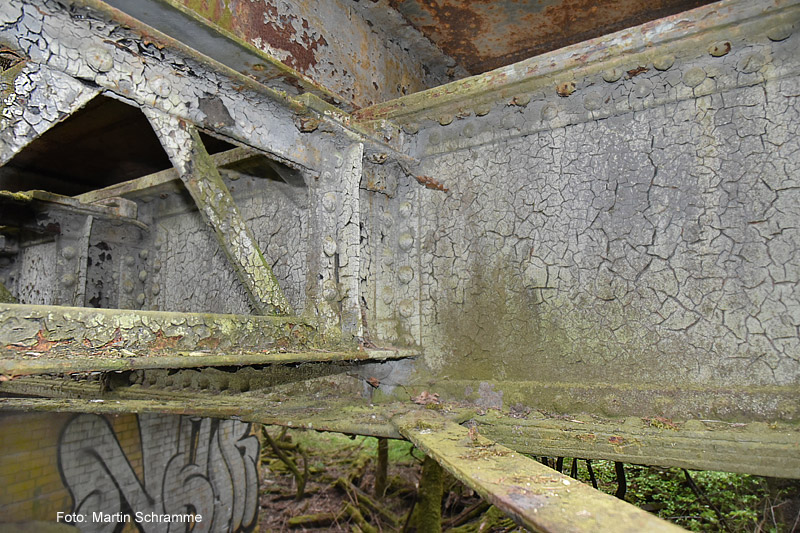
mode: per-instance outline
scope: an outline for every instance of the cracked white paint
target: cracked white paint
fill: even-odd
[[[0,118],[0,166],[6,163],[22,149],[49,129],[82,107],[100,91],[58,71],[33,63],[25,63],[13,81],[13,86],[4,89],[0,86],[0,95],[4,98],[0,107],[2,111]]]

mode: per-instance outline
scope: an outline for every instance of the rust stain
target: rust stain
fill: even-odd
[[[215,337],[209,337],[198,341],[197,346],[200,350],[205,349],[213,350],[217,349],[220,343],[220,339]]]
[[[51,341],[47,340],[44,334],[44,330],[39,330],[36,335],[36,342],[32,347],[16,344],[7,345],[6,348],[19,351],[48,352],[52,347],[72,342],[70,341]]]
[[[157,351],[173,348],[175,348],[177,344],[182,338],[180,335],[171,337],[165,336],[164,331],[159,330],[156,335],[155,341],[151,344],[150,349]]]
[[[537,2],[524,2],[512,0],[475,0],[468,2],[461,0],[390,0],[390,4],[412,24],[471,73],[477,74],[572,44],[658,19],[710,3],[710,0],[632,0],[628,1],[614,0],[600,4],[587,0],[541,0]]]
[[[642,66],[638,66],[640,67],[626,71],[629,79],[639,75],[648,71],[650,69]]]
[[[449,189],[439,182],[433,178],[426,176],[418,176],[414,175],[415,179],[421,184],[425,186],[426,188],[445,192],[449,192]]]
[[[568,82],[565,82],[556,86],[556,90],[557,94],[561,97],[567,97],[575,92],[576,88],[576,84],[573,80]]]
[[[304,74],[317,65],[317,50],[328,46],[326,39],[303,17],[280,8],[277,0],[265,0],[261,2],[235,2],[226,6],[221,2],[214,2],[213,10],[206,2],[199,5],[194,0],[182,0],[183,4],[200,15],[259,48],[267,47],[288,53],[283,57],[278,57],[284,64]]]

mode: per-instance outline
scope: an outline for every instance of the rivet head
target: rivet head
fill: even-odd
[[[394,298],[394,294],[391,288],[385,285],[381,291],[381,298],[386,305],[388,305],[392,302]]]
[[[85,58],[89,67],[98,72],[104,73],[110,71],[113,66],[113,58],[108,50],[96,46],[88,49],[86,52]]]
[[[648,79],[640,79],[635,82],[633,89],[633,94],[639,98],[643,98],[649,95],[652,91],[654,87],[653,83]]]
[[[693,88],[699,86],[706,78],[706,72],[702,68],[698,67],[693,67],[688,70],[683,74],[682,79],[685,85]]]
[[[530,103],[531,99],[531,95],[527,93],[515,96],[512,100],[510,104],[521,107],[525,107]]]
[[[728,41],[722,41],[711,44],[708,49],[708,53],[714,57],[721,57],[727,55],[731,50],[731,43]]]
[[[130,294],[133,292],[134,286],[133,282],[128,279],[123,282],[122,286],[123,290],[126,294]]]
[[[462,132],[465,137],[471,138],[475,135],[477,130],[476,126],[472,123],[468,123],[463,129]]]
[[[437,132],[433,132],[429,134],[428,139],[429,144],[433,145],[437,145],[442,141],[441,136],[442,135]]]
[[[561,97],[568,97],[576,91],[576,85],[575,81],[568,81],[557,85],[556,90],[557,94]]]
[[[66,259],[72,259],[77,256],[77,251],[75,247],[71,246],[67,246],[63,248],[62,252],[62,256]]]
[[[322,204],[324,209],[328,212],[332,212],[336,210],[337,204],[337,196],[334,192],[329,192],[322,196]]]
[[[332,173],[328,171],[324,171],[321,176],[324,183],[325,182],[329,182],[333,181],[333,175]]]
[[[438,120],[439,124],[443,126],[446,126],[452,123],[454,119],[454,116],[450,114],[447,114],[440,116]]]
[[[153,263],[153,270],[156,272],[160,272],[160,271],[162,267],[161,261],[157,260]]]
[[[64,274],[61,279],[61,282],[63,286],[67,287],[71,287],[75,285],[77,281],[77,278],[75,274],[74,274],[68,273],[70,274]]]
[[[148,272],[144,270],[143,270],[139,272],[138,276],[139,280],[143,282],[147,279],[148,275]]]
[[[411,317],[414,313],[414,307],[413,303],[409,300],[402,300],[398,305],[398,310],[401,316],[405,318]]]
[[[336,284],[333,280],[327,280],[323,283],[322,292],[323,298],[327,301],[335,301],[338,296],[338,292]]]
[[[135,262],[135,260],[133,256],[126,256],[124,259],[124,264],[129,267],[133,266]]]
[[[477,106],[474,110],[476,116],[484,116],[490,113],[492,107],[488,104],[484,104],[482,105]]]
[[[403,125],[402,128],[404,132],[411,135],[415,134],[419,132],[419,125],[416,123],[411,122],[413,123],[408,123]]]
[[[541,119],[547,121],[552,120],[557,117],[558,113],[558,107],[554,104],[550,103],[545,105],[542,109],[541,114]]]
[[[413,247],[414,241],[414,237],[410,233],[406,232],[401,235],[398,240],[398,244],[403,251],[409,251]]]
[[[408,266],[402,266],[398,271],[398,279],[404,284],[408,284],[413,280],[414,276],[414,272],[412,268]]]
[[[656,57],[653,62],[653,65],[656,70],[663,71],[667,70],[673,66],[675,61],[675,55],[667,54]]]
[[[602,77],[605,81],[609,83],[613,83],[617,81],[621,78],[623,74],[623,70],[621,68],[615,67],[606,70],[602,73]]]
[[[154,297],[155,296],[159,295],[160,291],[160,286],[158,285],[153,285],[151,288],[151,293]]]
[[[146,298],[144,293],[138,293],[136,297],[136,301],[139,306],[143,305],[145,301],[145,297]]]
[[[738,66],[739,70],[745,73],[754,73],[761,69],[767,62],[766,58],[760,53],[756,52],[747,55],[740,60]]]
[[[398,210],[398,214],[403,218],[407,218],[411,215],[413,211],[413,207],[411,203],[407,201],[400,203]]]
[[[333,154],[334,161],[334,165],[336,169],[340,169],[343,164],[343,157],[341,153],[337,152]]]
[[[336,253],[337,249],[337,244],[335,239],[331,236],[326,236],[323,242],[323,251],[326,256],[331,257]]]
[[[164,98],[168,97],[171,93],[171,87],[170,83],[168,79],[162,76],[156,76],[150,80],[150,85],[154,93],[158,96]]]
[[[141,249],[138,255],[139,255],[140,259],[145,260],[147,260],[149,256],[149,252],[147,249],[143,249],[142,251]]]
[[[772,28],[767,32],[767,36],[771,41],[778,42],[782,41],[786,39],[792,35],[793,31],[793,26],[788,24],[787,25],[783,25]]]
[[[602,100],[600,95],[596,93],[589,93],[584,98],[584,107],[588,110],[592,111],[600,108],[602,104]]]

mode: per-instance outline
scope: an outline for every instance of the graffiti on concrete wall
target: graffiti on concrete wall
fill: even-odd
[[[173,516],[200,515],[202,519],[193,524],[193,532],[249,531],[256,525],[258,498],[257,462],[259,457],[259,441],[251,432],[250,424],[232,420],[218,420],[185,416],[181,417],[153,414],[141,414],[138,418],[141,447],[141,474],[137,474],[130,457],[123,450],[112,427],[106,419],[97,415],[81,414],[72,419],[62,431],[58,446],[59,466],[64,484],[70,491],[75,505],[65,521],[73,521],[82,531],[113,532],[123,523],[134,523],[144,532],[186,531],[187,524],[164,517]]]

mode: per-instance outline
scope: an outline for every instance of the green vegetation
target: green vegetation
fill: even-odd
[[[708,471],[690,471],[690,475],[700,494],[694,491],[681,468],[667,468],[625,464],[627,489],[625,500],[652,512],[691,531],[776,532],[791,531],[797,510],[787,513],[800,493],[800,486],[797,482],[772,480],[762,477],[742,474]],[[618,488],[613,461],[591,461],[599,489],[612,495]],[[578,459],[578,478],[587,483],[591,483],[585,461]],[[573,459],[565,459],[563,469],[564,473],[571,472]]]
[[[310,431],[285,431],[271,426],[270,433],[282,451],[293,460],[298,470],[304,471],[307,481],[302,499],[297,501],[297,477],[265,441],[263,450],[262,511],[262,531],[297,530],[351,531],[355,526],[364,531],[411,531],[415,522],[409,515],[419,503],[417,482],[420,478],[423,455],[408,442],[388,439],[388,474],[385,491],[380,496],[375,493],[378,440],[370,437],[349,437],[341,434]],[[693,471],[689,473],[695,489],[681,468],[653,467],[625,464],[626,487],[625,500],[691,531],[751,532],[778,533],[800,530],[800,482],[740,474],[708,471]],[[523,532],[511,520],[459,482],[445,473],[443,484],[442,518],[443,530],[451,533]],[[599,489],[611,495],[619,491],[614,462],[596,460],[591,462]],[[577,460],[577,479],[591,485],[586,460]],[[562,473],[571,474],[573,459],[565,458],[561,463]],[[556,458],[548,458],[549,467],[557,467]]]

